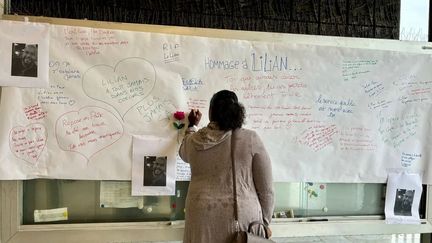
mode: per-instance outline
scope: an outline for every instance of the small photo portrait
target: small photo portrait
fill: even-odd
[[[38,70],[38,45],[36,44],[16,43],[12,43],[12,47],[11,60],[12,58],[11,67],[11,76],[35,77],[38,77],[37,68]]]
[[[144,176],[143,185],[146,186],[158,186],[165,187],[166,185],[166,174],[167,162],[167,158],[166,156],[162,157],[154,156],[144,156]]]
[[[396,190],[396,195],[394,209],[394,215],[403,216],[412,216],[412,214],[411,210],[413,202],[415,190],[399,189]]]

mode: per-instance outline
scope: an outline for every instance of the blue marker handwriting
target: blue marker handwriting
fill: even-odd
[[[204,84],[204,83],[201,78],[186,78],[188,79],[183,78],[182,80],[183,88],[184,91],[198,91]]]
[[[376,65],[378,61],[376,60],[344,60],[342,63],[342,76],[344,81],[347,81],[356,79],[365,74],[371,72],[371,67]]]
[[[370,97],[376,97],[380,95],[384,90],[384,86],[382,82],[378,81],[368,81],[361,86],[363,87],[365,94],[366,94]]]
[[[324,112],[328,112],[328,117],[334,117],[338,113],[342,113],[351,114],[354,112],[353,109],[356,105],[353,100],[349,98],[347,99],[343,99],[327,98],[320,94],[318,98],[314,101],[319,105],[318,110],[319,111]]]
[[[81,78],[81,74],[79,70],[75,68],[67,61],[51,60],[49,63],[49,69],[52,75],[60,75],[61,77],[64,81],[75,80],[80,80]]]
[[[401,157],[401,165],[404,167],[410,167],[413,163],[414,162],[418,159],[422,157],[422,155],[417,153],[408,153],[402,152]]]

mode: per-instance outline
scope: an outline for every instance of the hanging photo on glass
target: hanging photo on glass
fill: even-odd
[[[386,223],[393,224],[420,224],[419,209],[419,204],[422,192],[421,176],[417,173],[409,173],[404,171],[402,172],[389,172],[386,192],[385,213],[386,219]]]

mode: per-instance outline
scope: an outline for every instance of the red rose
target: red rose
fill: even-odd
[[[178,111],[174,113],[174,118],[178,120],[183,120],[185,117],[185,113],[181,111]]]

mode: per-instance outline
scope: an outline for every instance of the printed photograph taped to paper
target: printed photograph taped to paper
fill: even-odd
[[[415,191],[416,190],[398,189],[396,191],[396,195],[394,209],[394,215],[405,216],[412,216],[411,212]]]
[[[16,43],[12,43],[12,47],[11,60],[12,58],[11,67],[11,76],[38,77],[38,45],[36,44]]]
[[[167,158],[166,156],[162,157],[154,156],[144,156],[144,175],[143,186],[160,186],[165,187],[166,185],[166,176],[167,162]]]

